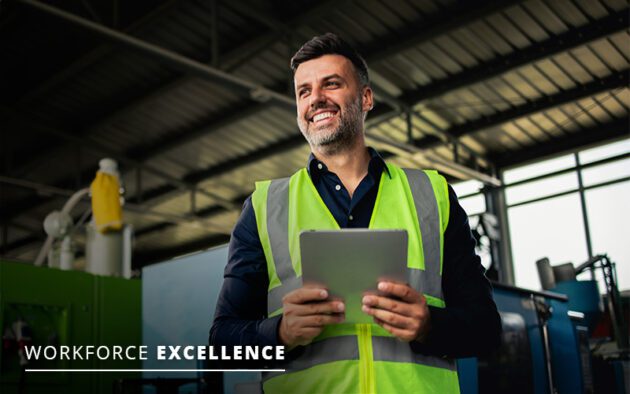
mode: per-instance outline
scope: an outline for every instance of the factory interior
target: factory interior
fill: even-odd
[[[0,322],[3,338],[0,356],[0,393],[247,393],[260,381],[260,373],[140,371],[159,368],[204,369],[198,361],[25,360],[23,344],[94,344],[105,345],[206,344],[227,261],[230,235],[257,180],[285,178],[306,165],[310,150],[296,124],[295,93],[289,59],[309,38],[332,31],[352,44],[368,63],[375,104],[366,121],[366,142],[388,162],[407,168],[439,170],[452,186],[464,208],[502,320],[501,347],[490,356],[456,360],[461,393],[630,393],[630,233],[626,227],[630,220],[630,8],[626,0],[363,0],[234,0],[163,0],[109,1],[4,0],[0,4]],[[121,216],[102,227],[98,222],[99,191],[114,186]],[[128,368],[134,373],[25,373],[26,368]]]

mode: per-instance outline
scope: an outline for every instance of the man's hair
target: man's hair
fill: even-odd
[[[294,75],[299,65],[307,61],[329,54],[340,55],[345,57],[352,62],[356,71],[360,83],[363,87],[369,85],[369,78],[367,65],[365,61],[352,46],[340,37],[333,33],[324,33],[326,34],[314,37],[303,45],[295,54],[291,59],[290,65]]]

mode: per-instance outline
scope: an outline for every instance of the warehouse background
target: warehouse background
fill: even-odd
[[[72,192],[89,184],[101,157],[112,157],[120,163],[127,204],[124,218],[135,227],[134,268],[226,242],[244,199],[252,190],[254,180],[286,176],[304,164],[309,151],[296,126],[288,60],[303,41],[326,30],[338,33],[357,46],[369,64],[378,104],[369,117],[369,135],[382,138],[381,142],[369,141],[395,163],[416,167],[435,167],[450,174],[452,181],[471,179],[469,172],[445,168],[440,160],[451,161],[498,179],[505,168],[545,157],[628,136],[628,69],[629,59],[627,2],[623,1],[505,1],[501,2],[369,1],[271,1],[227,2],[216,1],[48,2],[55,10],[35,1],[4,1],[0,20],[2,141],[2,256],[33,261],[44,238],[41,223],[48,212],[59,207]],[[563,220],[540,214],[541,227]],[[508,264],[510,252],[504,246],[503,259]],[[509,268],[504,268],[505,278],[513,278]],[[495,212],[505,225],[508,216]],[[627,148],[616,156],[627,159]]]
[[[570,262],[577,265],[596,255],[607,254],[617,266],[619,289],[630,290],[630,245],[628,239],[630,188],[629,70],[630,66],[629,7],[626,0],[492,1],[417,0],[365,1],[211,0],[66,1],[6,0],[0,3],[0,260],[21,263],[5,266],[1,307],[14,303],[0,314],[6,325],[23,305],[40,305],[43,299],[59,306],[33,307],[42,322],[52,313],[63,327],[71,310],[79,310],[73,330],[95,340],[139,342],[141,282],[58,271],[29,271],[46,239],[42,221],[77,191],[89,186],[103,157],[118,161],[124,198],[124,221],[134,229],[132,265],[134,277],[155,268],[152,278],[161,278],[162,269],[174,276],[179,270],[155,264],[227,243],[242,206],[257,180],[288,176],[306,163],[309,150],[296,125],[290,57],[309,38],[329,31],[341,35],[358,49],[368,62],[377,104],[368,117],[368,142],[388,160],[404,167],[437,168],[449,178],[468,214],[488,276],[498,282],[540,290],[535,261],[547,256],[553,265]],[[82,225],[72,233],[75,270],[86,268],[85,247],[88,235]],[[74,224],[90,221],[91,207],[87,196],[72,211]],[[129,317],[130,337],[114,324],[116,312]],[[221,248],[180,263],[181,269],[202,256],[223,256]],[[111,381],[91,382],[107,392]],[[160,302],[152,310],[168,313]],[[166,315],[155,313],[154,321],[163,321]],[[52,281],[68,284],[60,291]],[[600,277],[600,292],[608,288]],[[157,295],[169,297],[154,285]],[[57,295],[46,300],[46,290]],[[79,320],[85,311],[89,323]],[[590,279],[587,271],[578,278]]]

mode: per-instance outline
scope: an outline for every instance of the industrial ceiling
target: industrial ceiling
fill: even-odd
[[[45,239],[42,222],[48,212],[61,207],[70,194],[92,182],[100,158],[111,157],[119,161],[125,190],[125,220],[135,227],[134,267],[227,242],[243,201],[253,191],[254,181],[288,176],[306,163],[309,150],[296,125],[288,58],[309,38],[328,31],[338,33],[358,48],[368,62],[378,104],[368,118],[370,143],[392,162],[405,166],[438,168],[454,179],[476,178],[492,185],[501,168],[628,135],[630,43],[627,0],[495,1],[392,0],[388,1],[189,0],[135,1],[63,1],[15,0],[0,3],[1,209],[2,256],[32,262]],[[74,212],[77,219],[88,207],[88,201]]]

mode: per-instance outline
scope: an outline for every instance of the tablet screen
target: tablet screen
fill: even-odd
[[[381,279],[407,283],[407,230],[342,229],[344,230],[310,230],[301,232],[300,241],[302,272],[304,286],[313,285],[326,288],[332,298],[344,300],[346,305],[346,323],[373,323],[372,317],[361,311],[362,297],[367,292],[376,292],[377,284]]]

